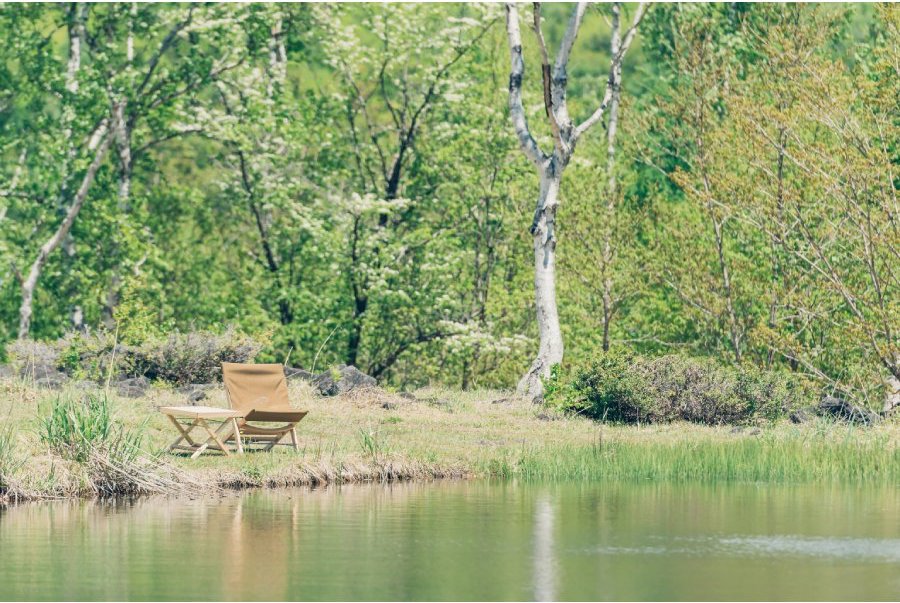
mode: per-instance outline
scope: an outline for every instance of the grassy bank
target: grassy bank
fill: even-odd
[[[536,480],[725,480],[771,482],[838,481],[900,483],[900,426],[895,422],[864,429],[820,420],[802,425],[783,423],[752,428],[706,427],[684,423],[647,426],[607,426],[579,417],[559,415],[496,391],[459,392],[431,389],[416,391],[414,399],[378,391],[362,391],[335,398],[317,397],[303,382],[290,385],[294,403],[312,412],[301,424],[301,452],[280,448],[272,453],[255,453],[226,458],[215,452],[194,460],[161,452],[177,434],[155,407],[186,403],[184,395],[167,388],[154,388],[148,396],[134,400],[108,396],[113,423],[140,437],[140,456],[122,461],[92,450],[75,457],[49,445],[41,436],[44,421],[58,396],[76,400],[87,392],[75,389],[54,392],[36,389],[19,380],[0,381],[0,432],[6,429],[6,440],[0,439],[0,485],[5,497],[30,498],[92,496],[122,490],[139,493],[189,490],[193,494],[235,487],[269,487],[341,482],[474,477],[491,477]],[[205,405],[225,406],[224,392],[219,387],[209,391]]]

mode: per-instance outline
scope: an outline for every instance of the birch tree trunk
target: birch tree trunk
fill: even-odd
[[[558,204],[558,195],[562,177],[562,167],[557,166],[557,158],[553,157],[540,176],[540,192],[532,231],[534,250],[534,280],[536,315],[539,332],[539,351],[529,369],[519,382],[517,388],[520,393],[529,393],[542,392],[542,378],[549,377],[551,367],[562,362],[564,351],[564,346],[558,314],[556,292],[556,250],[555,221]]]
[[[41,247],[37,257],[31,266],[27,276],[21,283],[22,299],[19,314],[18,340],[24,339],[28,337],[30,330],[32,315],[34,292],[42,271],[51,255],[60,245],[68,234],[74,222],[84,203],[97,172],[105,157],[110,144],[110,135],[106,132],[95,151],[94,157],[85,174],[71,205],[68,209],[63,221],[52,236]]]
[[[530,367],[518,384],[518,393],[539,402],[543,394],[542,378],[549,378],[552,366],[562,362],[564,349],[556,300],[556,239],[555,225],[562,174],[573,154],[580,137],[601,120],[614,97],[622,63],[646,9],[643,3],[638,6],[633,21],[610,60],[610,69],[605,92],[599,107],[577,127],[570,116],[566,100],[568,79],[567,72],[568,61],[588,5],[582,1],[574,7],[553,64],[541,28],[541,4],[535,2],[533,25],[542,60],[542,76],[544,108],[554,142],[554,150],[549,154],[543,152],[529,129],[521,91],[524,72],[524,62],[517,6],[512,3],[506,4],[508,41],[510,50],[509,108],[514,129],[521,149],[538,170],[540,185],[537,205],[531,228],[535,257],[535,305],[539,336],[538,352]],[[617,17],[621,8],[617,2],[613,13]]]

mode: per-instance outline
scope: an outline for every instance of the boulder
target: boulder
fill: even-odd
[[[56,370],[54,373],[46,372],[41,376],[36,376],[34,383],[37,388],[45,388],[55,390],[60,390],[69,381],[69,377],[65,374]]]
[[[290,367],[286,366],[284,369],[285,375],[289,381],[298,379],[306,381],[313,381],[317,376],[313,373],[304,369],[295,367]]]
[[[792,423],[797,424],[801,424],[809,422],[812,418],[810,413],[807,409],[801,408],[792,411],[789,416]]]
[[[131,398],[143,397],[147,392],[150,386],[149,380],[145,377],[140,377],[129,378],[120,380],[115,383],[116,391],[119,396]]]
[[[19,377],[25,380],[33,380],[36,382],[45,379],[57,379],[61,374],[64,379],[68,376],[58,370],[54,364],[47,364],[39,362],[31,363],[29,362],[20,367],[19,373]]]
[[[866,425],[870,425],[876,423],[879,419],[878,415],[862,406],[855,405],[842,398],[834,396],[826,396],[819,404],[816,411],[823,416],[827,416],[850,423],[856,423]]]
[[[376,379],[360,371],[354,366],[341,365],[334,370],[324,372],[312,378],[312,384],[316,386],[320,394],[327,396],[332,396],[346,393],[359,388],[373,387],[378,384]]]
[[[176,391],[187,396],[188,400],[191,405],[197,405],[198,402],[207,399],[206,391],[212,387],[212,384],[206,384],[203,383],[199,384],[191,384],[178,387]]]

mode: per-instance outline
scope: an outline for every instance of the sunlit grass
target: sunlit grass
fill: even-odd
[[[465,477],[514,478],[528,480],[631,480],[777,482],[844,481],[858,483],[900,483],[900,424],[888,423],[870,428],[854,427],[822,420],[799,426],[785,423],[738,429],[681,424],[629,426],[602,425],[580,417],[564,416],[496,391],[463,392],[433,388],[416,391],[416,401],[379,391],[334,398],[316,397],[304,383],[291,384],[291,401],[311,413],[299,424],[300,452],[283,446],[270,453],[253,452],[243,455],[205,454],[195,460],[165,452],[167,446],[178,435],[157,407],[187,403],[183,395],[168,387],[154,387],[149,396],[132,400],[109,395],[109,421],[117,428],[141,433],[141,459],[160,459],[170,480],[183,479],[210,487],[267,487],[338,482]],[[62,393],[36,390],[18,381],[0,381],[0,416],[9,431],[2,448],[4,458],[25,460],[9,464],[4,480],[15,485],[22,497],[92,496],[96,491],[95,470],[63,453],[46,438],[47,422],[56,400],[84,399],[101,394],[72,388]],[[204,405],[225,406],[223,389],[214,387]]]

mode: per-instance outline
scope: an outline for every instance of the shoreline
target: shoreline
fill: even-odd
[[[291,401],[311,413],[299,426],[301,452],[278,446],[273,452],[253,452],[228,457],[209,452],[194,460],[160,451],[177,435],[156,407],[186,403],[174,388],[155,386],[145,398],[108,397],[114,424],[141,432],[143,454],[125,463],[97,450],[78,462],[50,449],[39,437],[40,421],[56,398],[91,395],[84,390],[40,391],[20,381],[0,381],[0,409],[15,434],[12,454],[18,466],[7,476],[0,475],[0,505],[31,500],[88,499],[115,495],[182,494],[201,496],[225,490],[454,479],[489,479],[541,481],[630,481],[800,483],[817,481],[886,484],[900,484],[900,426],[895,419],[870,428],[819,419],[800,425],[788,423],[712,427],[683,423],[632,426],[600,424],[580,417],[563,415],[493,390],[465,392],[428,388],[403,396],[377,389],[361,390],[334,397],[316,396],[306,383],[291,383]],[[224,391],[216,385],[201,404],[225,406]]]

